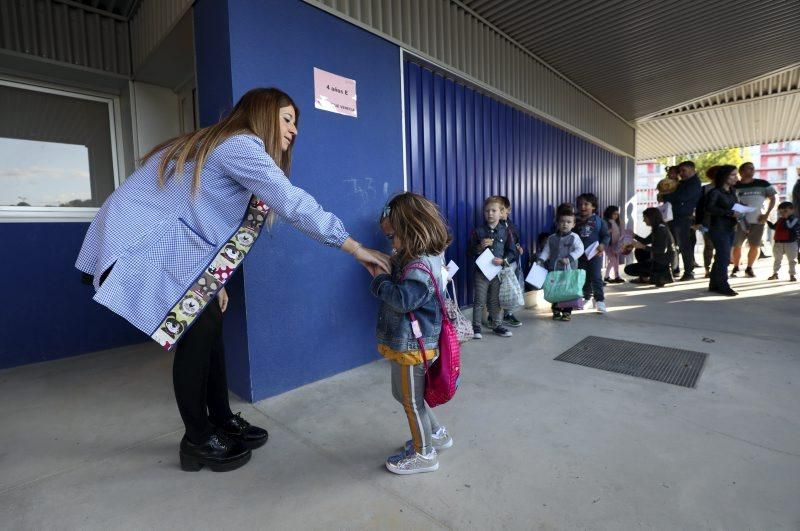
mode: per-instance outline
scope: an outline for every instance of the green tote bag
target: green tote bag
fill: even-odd
[[[545,300],[552,303],[571,301],[583,297],[583,287],[586,277],[586,271],[582,269],[570,269],[559,271],[552,271],[548,272],[543,287]]]

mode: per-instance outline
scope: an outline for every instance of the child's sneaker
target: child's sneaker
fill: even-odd
[[[479,340],[482,339],[481,327],[477,325],[473,325],[473,339]]]
[[[775,273],[769,277],[768,276],[768,280],[778,280],[778,278],[779,278],[777,273]]]
[[[561,314],[560,320],[563,321],[568,322],[566,321],[571,321],[571,313],[569,313],[565,312]]]
[[[511,313],[509,313],[504,316],[503,320],[503,324],[507,326],[514,327],[519,327],[523,324]]]
[[[424,455],[414,452],[408,453],[404,452],[387,458],[385,465],[388,470],[393,473],[403,475],[436,471],[439,467],[438,457],[435,448],[428,455]]]
[[[592,307],[592,303],[593,299],[589,297],[589,298],[584,297],[584,304],[583,308],[586,309],[591,309]]]
[[[555,320],[561,320],[563,314],[561,311],[557,310],[553,310],[553,314],[552,319]]]
[[[608,311],[604,302],[605,301],[597,301],[596,304],[596,309],[599,313],[603,313],[604,315]]]
[[[502,326],[498,326],[492,330],[495,334],[500,336],[503,337],[510,337],[513,335],[511,331]]]
[[[441,426],[437,432],[432,434],[432,447],[438,452],[444,449],[452,448],[453,444],[453,439],[449,434],[444,426]],[[404,446],[405,454],[410,454],[414,452],[413,447],[413,440],[407,440]]]

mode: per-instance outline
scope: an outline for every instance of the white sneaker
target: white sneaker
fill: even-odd
[[[600,301],[596,302],[596,309],[599,313],[603,313],[603,314],[607,313],[607,309],[605,304],[604,301]]]
[[[589,299],[584,299],[584,309],[591,309],[592,307],[593,299],[591,298],[587,298]]]
[[[439,464],[436,450],[431,450],[430,454],[424,455],[414,452],[408,453],[404,452],[400,454],[389,457],[386,461],[386,468],[391,472],[397,474],[404,475],[428,472],[438,470]]]

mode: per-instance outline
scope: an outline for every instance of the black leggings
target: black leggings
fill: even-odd
[[[175,395],[179,411],[186,428],[186,437],[194,443],[200,443],[215,431],[215,425],[219,425],[233,416],[229,403],[222,329],[222,313],[217,299],[213,299],[193,325],[183,336],[176,347],[173,366],[173,380]]]

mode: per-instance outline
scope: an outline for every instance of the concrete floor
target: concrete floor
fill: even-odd
[[[270,440],[244,468],[230,473],[184,473],[178,469],[177,446],[183,431],[171,391],[170,358],[149,344],[0,372],[0,529],[298,529],[800,529],[800,356],[798,327],[800,285],[765,280],[767,260],[760,261],[759,278],[732,281],[743,294],[735,299],[708,296],[701,280],[658,289],[628,285],[608,287],[610,314],[577,313],[571,323],[551,322],[548,312],[520,311],[524,326],[510,339],[491,337],[464,345],[464,380],[456,400],[436,410],[455,438],[454,447],[441,453],[438,473],[401,477],[386,472],[382,461],[409,437],[402,409],[390,397],[388,365],[382,360],[254,405],[235,403],[248,419],[270,429]],[[703,351],[710,356],[695,390],[553,361],[554,357],[589,334]]]

